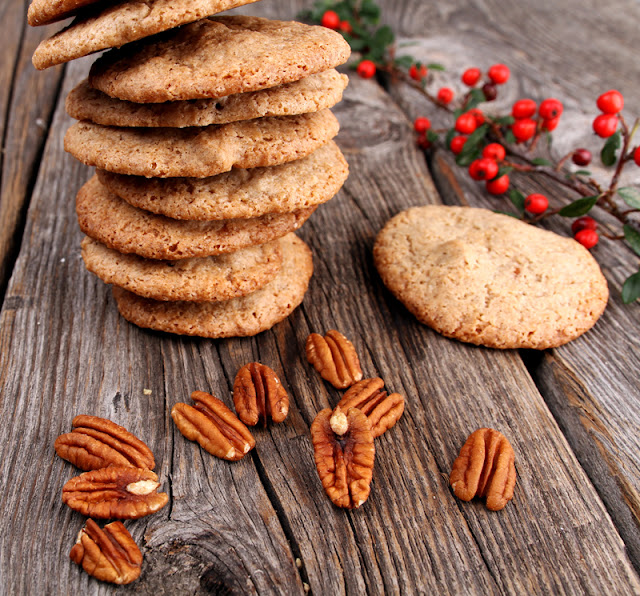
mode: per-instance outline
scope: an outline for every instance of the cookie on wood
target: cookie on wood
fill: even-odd
[[[350,54],[350,47],[341,35],[325,27],[307,25],[292,21],[286,22],[246,16],[229,16],[204,19],[155,37],[108,52],[96,61],[90,70],[89,81],[91,86],[113,97],[138,103],[155,103],[168,101],[223,97],[232,94],[250,92],[291,82],[345,63]]]
[[[338,192],[348,175],[348,165],[336,144],[332,140],[305,158],[281,165],[249,169],[237,169],[209,178],[149,178],[116,174],[98,170],[98,178],[105,187],[135,207],[176,219],[191,220],[211,220],[259,217],[271,213],[285,213],[316,206],[329,200]]]
[[[293,82],[266,89],[218,98],[167,102],[156,104],[141,104],[115,99],[91,87],[85,79],[66,97],[66,109],[68,114],[78,120],[86,120],[107,126],[136,127],[179,127],[206,126],[264,117],[295,115],[320,111],[333,106],[341,100],[342,94],[348,83],[348,77],[332,69]]]
[[[84,7],[98,2],[100,0],[32,0],[27,13],[27,21],[30,26],[38,26],[45,25],[59,21],[69,17],[75,14]]]
[[[276,165],[305,157],[329,141],[337,134],[339,127],[337,119],[328,109],[317,113],[257,119],[201,128],[126,128],[108,127],[84,121],[76,123],[67,131],[64,141],[65,150],[85,164],[115,173],[151,177],[208,177],[237,168],[249,168]]]
[[[141,327],[178,334],[217,338],[255,335],[270,328],[287,317],[303,300],[313,269],[311,252],[304,242],[290,233],[280,241],[283,253],[283,264],[277,276],[269,283],[249,295],[222,302],[164,302],[143,298],[114,286],[113,291],[121,316]]]
[[[605,309],[608,298],[607,283],[595,259],[576,241],[535,227],[508,216],[477,208],[440,206],[426,206],[409,209],[393,217],[378,234],[374,248],[374,262],[386,286],[420,321],[446,336],[463,341],[495,348],[523,348],[544,349],[558,346],[574,339],[592,327]]]

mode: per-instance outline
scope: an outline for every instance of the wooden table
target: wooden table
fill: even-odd
[[[70,122],[63,109],[66,92],[87,73],[91,58],[41,73],[29,61],[37,42],[52,31],[26,27],[26,1],[4,0],[0,6],[3,46],[0,62],[0,125],[3,142],[0,211],[0,284],[3,294],[0,321],[0,462],[3,508],[0,520],[0,592],[4,594],[104,594],[116,591],[149,594],[314,594],[640,593],[640,497],[639,304],[623,306],[619,294],[622,281],[638,267],[637,258],[620,244],[603,240],[594,251],[610,284],[611,298],[606,313],[591,332],[562,348],[534,354],[484,349],[445,339],[417,322],[383,286],[372,264],[371,251],[376,233],[392,215],[409,206],[443,202],[500,208],[442,151],[426,159],[413,143],[411,121],[418,114],[433,116],[433,109],[411,90],[354,77],[336,112],[343,126],[338,140],[350,163],[351,175],[339,196],[319,209],[300,232],[314,252],[315,274],[303,305],[287,320],[255,338],[218,341],[176,337],[141,330],[120,319],[108,288],[83,268],[73,196],[91,172],[62,151],[62,138]],[[598,145],[589,132],[597,95],[613,86],[624,92],[629,114],[640,115],[640,70],[637,56],[640,4],[633,0],[566,2],[390,0],[382,3],[384,20],[413,44],[406,50],[420,60],[447,65],[439,81],[457,86],[460,72],[468,66],[506,62],[515,74],[498,99],[503,108],[521,96],[562,98],[566,108],[555,151],[583,144]],[[68,553],[85,519],[61,503],[61,486],[78,471],[55,455],[53,443],[79,412],[99,415],[120,423],[151,445],[169,505],[157,514],[126,524],[146,556],[140,580],[121,589],[95,581],[68,560]],[[324,494],[315,470],[309,428],[318,410],[336,403],[339,393],[323,382],[301,356],[307,334],[337,328],[354,341],[367,376],[383,376],[388,387],[407,396],[406,412],[397,427],[376,441],[376,462],[370,500],[353,513],[335,508]],[[168,412],[195,389],[211,391],[230,404],[232,380],[241,365],[256,359],[274,368],[293,398],[287,422],[256,432],[257,449],[233,465],[208,455],[177,432]],[[513,501],[500,513],[488,512],[481,501],[462,503],[451,494],[446,478],[465,436],[482,425],[498,428],[515,446],[518,481]],[[288,20],[311,2],[265,0],[244,11]],[[545,181],[538,187],[559,201],[567,192]],[[568,223],[560,222],[553,228],[566,235]]]

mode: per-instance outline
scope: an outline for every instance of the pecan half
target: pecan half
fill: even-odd
[[[226,460],[235,461],[240,459],[255,446],[255,441],[248,429],[224,403],[214,396],[201,391],[195,391],[190,395],[196,403],[195,407],[182,403],[175,404],[171,412],[172,418],[180,431],[187,439],[198,442],[203,448],[211,454]]]
[[[86,470],[100,469],[110,465],[131,466],[141,468],[153,469],[155,465],[153,454],[147,445],[125,429],[109,420],[93,416],[79,415],[72,420],[73,431],[57,437],[54,447],[59,456],[81,469]]]
[[[168,501],[168,494],[156,492],[159,484],[157,475],[150,470],[125,466],[111,466],[100,469],[86,472],[68,481],[63,488],[62,499],[65,504],[84,515],[96,518],[136,519],[155,512],[165,506]]]
[[[450,476],[450,483],[456,496],[464,501],[468,501],[475,497],[486,497],[486,505],[488,509],[495,511],[502,509],[512,499],[516,480],[515,459],[514,452],[508,440],[497,430],[482,427],[471,434],[463,446],[458,457],[454,462]]]
[[[139,578],[143,558],[142,554],[132,537],[120,520],[108,524],[102,529],[92,519],[88,519],[84,528],[80,531],[76,543],[70,551],[70,558],[84,569],[90,575],[99,580],[117,584],[128,584]]]
[[[404,412],[404,397],[397,393],[389,394],[383,390],[384,382],[381,378],[363,379],[354,384],[346,391],[338,405],[344,412],[352,407],[359,408],[367,417],[371,425],[374,438],[379,436],[395,425]]]
[[[322,377],[338,389],[345,389],[361,379],[363,375],[360,365],[358,356],[353,345],[346,337],[336,330],[330,330],[324,337],[314,332],[308,336],[306,343],[306,356],[308,360]]]
[[[345,414],[339,407],[334,410],[325,409],[318,414],[311,426],[311,434],[317,471],[326,493],[336,506],[350,509],[360,507],[369,497],[375,454],[374,440],[369,421],[361,411],[355,408],[349,409]]]
[[[234,382],[233,397],[236,410],[240,419],[249,426],[253,426],[261,422],[265,428],[269,417],[276,423],[282,422],[288,414],[289,402],[289,397],[276,374],[271,368],[256,362],[252,362],[242,367],[238,372]]]

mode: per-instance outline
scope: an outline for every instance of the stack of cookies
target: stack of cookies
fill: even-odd
[[[88,79],[76,87],[67,98],[67,112],[79,121],[66,132],[65,150],[98,171],[78,192],[76,204],[79,224],[85,235],[81,250],[87,268],[111,285],[121,315],[139,326],[182,334],[215,337],[246,336],[266,330],[289,315],[303,300],[313,269],[310,250],[294,233],[320,204],[335,196],[348,175],[347,163],[333,140],[339,125],[329,109],[340,100],[348,78],[333,69],[347,60],[351,49],[341,36],[326,28],[252,17],[210,15],[249,2],[242,0],[128,0],[109,7],[89,0],[33,0],[29,13],[30,24],[44,24],[81,10],[71,25],[38,47],[33,64],[44,68],[110,47],[93,65]]]

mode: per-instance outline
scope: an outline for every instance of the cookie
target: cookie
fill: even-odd
[[[227,300],[254,292],[266,284],[277,274],[282,262],[282,252],[278,241],[242,249],[226,255],[170,261],[146,259],[133,254],[121,254],[86,236],[82,242],[82,257],[88,270],[95,274],[106,283],[116,285],[139,295],[157,300],[210,301]]]
[[[317,113],[257,119],[201,128],[125,128],[107,127],[83,121],[75,124],[67,131],[64,141],[65,149],[83,163],[116,173],[150,177],[208,177],[237,168],[251,168],[281,164],[304,157],[326,143],[336,135],[339,127],[337,119],[328,109]]]
[[[255,292],[245,296],[222,302],[165,302],[146,299],[114,286],[113,291],[120,313],[124,318],[141,327],[178,334],[217,338],[255,335],[270,328],[288,316],[302,301],[313,271],[311,252],[304,242],[290,233],[280,241],[283,253],[283,265],[273,280]]]
[[[122,48],[109,51],[96,61],[90,70],[89,81],[91,86],[113,97],[138,103],[148,103],[205,98],[216,98],[268,88],[291,82],[344,63],[350,55],[350,47],[340,34],[325,27],[246,16],[228,16],[205,19]]]
[[[86,9],[67,27],[39,44],[34,53],[32,60],[35,67],[40,70],[109,48],[118,48],[126,44],[218,13],[229,9],[251,3],[257,0],[129,0],[117,2],[101,3]],[[54,0],[50,5],[46,22],[51,22],[51,18],[58,20],[55,14],[68,16],[84,5],[94,3],[84,0]],[[42,17],[46,13],[40,9],[39,24],[44,24]],[[44,2],[37,2],[42,6]]]
[[[137,127],[179,127],[206,126],[264,117],[294,115],[319,111],[331,107],[341,100],[342,94],[348,83],[348,77],[332,69],[293,82],[267,89],[219,98],[168,102],[157,104],[138,104],[112,98],[98,90],[91,88],[86,80],[73,89],[66,99],[66,110],[69,115],[78,120],[86,120],[108,126]]]
[[[588,251],[575,241],[535,227],[508,216],[477,208],[438,206],[426,206],[409,209],[393,217],[378,234],[373,251],[375,264],[386,286],[420,321],[446,336],[463,341],[495,348],[523,348],[544,349],[559,346],[577,337],[592,327],[605,309],[608,298],[607,283],[597,263]]]
[[[146,258],[173,260],[196,257],[203,257],[223,254],[272,241],[300,227],[316,208],[310,208],[290,213],[267,215],[259,218],[212,221],[181,221],[150,213],[133,207],[104,188],[95,176],[78,191],[76,202],[76,210],[81,230],[88,236],[121,253],[133,253]]]
[[[97,0],[33,0],[29,6],[27,16],[27,21],[30,26],[38,26],[45,25],[59,21],[69,17],[75,14],[84,7],[99,1]]]
[[[348,175],[348,165],[336,144],[331,141],[303,159],[276,166],[250,169],[238,169],[208,178],[148,178],[115,174],[101,170],[97,172],[100,182],[111,191],[135,207],[176,219],[189,220],[213,220],[257,217],[270,213],[284,213],[316,206],[329,200],[338,192]]]

